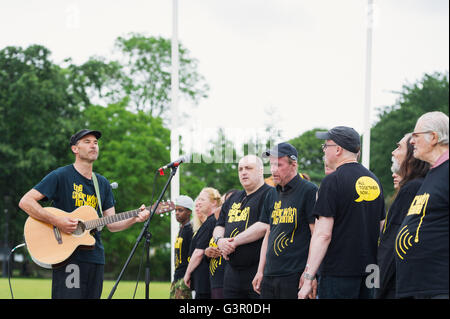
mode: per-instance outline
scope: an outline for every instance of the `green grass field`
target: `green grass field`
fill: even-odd
[[[15,300],[16,299],[50,299],[51,295],[51,279],[37,279],[11,278],[11,284]],[[150,299],[168,299],[169,297],[170,282],[151,282],[149,286],[149,295]],[[118,286],[114,294],[113,299],[132,299],[134,293],[136,282],[128,281],[121,281]],[[11,294],[7,278],[0,278],[0,299],[11,299]],[[104,281],[103,288],[102,299],[106,299],[109,295],[116,281]],[[145,299],[145,282],[140,282],[137,289],[135,299]]]

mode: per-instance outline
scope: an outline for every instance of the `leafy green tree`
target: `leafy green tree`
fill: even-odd
[[[122,79],[121,83],[125,94],[130,97],[130,106],[134,110],[144,110],[154,117],[165,117],[171,100],[171,40],[160,37],[147,37],[142,34],[136,33],[132,33],[124,37],[118,37],[115,43],[115,50],[120,54],[119,59],[119,63],[122,67],[121,71],[125,75]],[[196,104],[201,99],[207,97],[207,92],[209,88],[204,79],[204,77],[197,72],[198,61],[190,56],[190,52],[179,43],[179,88],[181,96]]]
[[[396,147],[396,143],[407,133],[413,131],[417,119],[424,113],[432,111],[441,111],[447,114],[449,113],[449,86],[448,73],[436,73],[432,74],[425,74],[423,78],[412,84],[405,84],[402,89],[397,100],[394,105],[380,109],[379,121],[371,128],[371,152],[370,165],[371,169],[381,181],[386,195],[385,197],[389,197],[393,192],[393,187],[390,166],[391,168],[391,153]]]
[[[237,164],[240,157],[236,150],[232,141],[226,138],[224,129],[218,128],[217,138],[211,139],[210,146],[206,152],[201,154],[197,153],[193,154],[191,162],[184,165],[183,168],[187,176],[194,177],[196,188],[191,188],[193,192],[187,194],[195,198],[198,194],[202,187],[211,187],[215,188],[222,194],[231,189],[242,189],[238,177]]]
[[[51,52],[46,48],[39,45],[32,45],[24,49],[20,47],[6,47],[0,51],[0,133],[2,137],[0,144],[0,195],[0,212],[7,208],[10,212],[10,241],[15,243],[23,241],[23,225],[27,215],[23,213],[16,213],[18,209],[17,205],[22,195],[38,182],[43,176],[53,169],[70,161],[69,139],[78,125],[80,117],[80,106],[84,105],[84,98],[81,94],[70,93],[72,84],[65,70],[51,62]]]
[[[316,129],[309,130],[305,132],[299,136],[288,141],[293,145],[297,150],[299,155],[298,162],[299,172],[303,173],[307,173],[310,177],[311,181],[319,185],[321,181],[325,176],[324,172],[323,153],[321,146],[323,140],[316,138],[315,133],[318,131],[327,131],[327,129],[319,128],[314,128]]]

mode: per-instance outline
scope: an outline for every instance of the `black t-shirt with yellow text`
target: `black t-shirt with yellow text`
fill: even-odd
[[[197,266],[191,275],[191,289],[196,291],[196,293],[201,293],[203,294],[210,293],[211,289],[209,275],[209,261],[207,256],[203,254],[200,264]],[[189,255],[191,258],[195,249],[199,249],[204,250],[209,246],[209,242],[214,230],[216,221],[214,214],[211,214],[194,234],[190,246]]]
[[[216,225],[224,227],[225,229],[224,237],[231,238],[236,236],[245,230],[260,219],[263,204],[264,200],[268,193],[275,192],[274,188],[264,183],[260,188],[248,196],[244,190],[234,193],[222,206],[219,218]],[[261,239],[244,245],[238,246],[234,252],[229,255],[229,265],[238,269],[245,269],[259,263],[261,245],[263,239]]]
[[[282,188],[278,185],[275,192],[270,194],[266,199],[260,221],[270,225],[270,231],[268,242],[264,272],[264,276],[282,276],[302,272],[305,267],[307,259],[311,235],[309,224],[314,224],[315,220],[313,213],[317,189],[316,185],[296,175],[293,179]]]
[[[174,282],[184,277],[186,270],[188,266],[188,261],[190,245],[192,239],[193,233],[191,222],[189,220],[185,225],[181,226],[175,242],[174,255],[175,261]]]
[[[319,271],[321,275],[336,276],[362,276],[367,275],[366,270],[368,265],[375,265],[377,261],[377,247],[380,230],[380,223],[385,217],[385,206],[382,187],[377,177],[360,163],[347,163],[340,166],[332,173],[324,178],[320,186],[316,203],[314,209],[314,213],[317,218],[321,216],[334,218],[332,237]]]
[[[377,256],[380,274],[380,287],[376,291],[376,298],[384,299],[386,295],[395,290],[396,275],[394,249],[395,241],[399,228],[402,223],[413,200],[423,181],[423,178],[417,178],[412,180],[411,180],[401,187],[386,215],[385,221],[380,235]]]
[[[72,212],[79,207],[87,205],[96,209],[99,215],[98,202],[93,182],[80,174],[72,164],[57,169],[51,172],[40,181],[34,188],[46,197],[42,200],[52,200],[52,206],[68,213]],[[93,233],[96,240],[94,250],[87,250],[77,249],[72,256],[76,260],[80,262],[87,262],[101,264],[105,263],[104,249],[101,241],[100,232]],[[102,205],[102,212],[114,206],[115,203],[109,181],[104,177],[96,173]]]
[[[209,264],[209,272],[210,278],[211,288],[221,288],[223,287],[224,277],[225,265],[226,267],[227,262],[223,257],[222,255],[216,258],[208,258]],[[214,241],[214,237],[211,237],[209,244],[209,247],[213,247],[217,248],[217,244]]]
[[[449,160],[429,171],[411,204],[397,235],[395,245],[395,251],[397,274],[397,297],[414,297],[418,298],[442,294],[448,294],[449,290]]]

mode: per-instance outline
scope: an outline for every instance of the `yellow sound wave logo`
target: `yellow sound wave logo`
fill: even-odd
[[[406,225],[401,229],[396,238],[396,244],[395,246],[396,252],[400,259],[404,260],[404,255],[406,255],[407,251],[412,245],[411,241],[413,237],[410,233]]]
[[[285,232],[281,232],[274,241],[273,248],[276,255],[279,256],[279,255],[289,244],[289,242],[293,243],[293,239],[290,240],[289,237],[286,236]]]
[[[238,228],[236,228],[231,232],[229,237],[232,238],[236,237],[239,233],[239,232]]]
[[[408,211],[407,216],[414,215],[421,215],[419,223],[414,236],[409,232],[408,225],[404,226],[399,232],[396,238],[395,247],[396,252],[399,258],[403,260],[409,248],[413,246],[413,243],[419,243],[419,231],[422,225],[424,217],[425,217],[427,204],[430,196],[428,193],[425,193],[421,195],[416,195]],[[415,240],[412,242],[413,238]]]
[[[214,276],[215,272],[217,269],[222,263],[222,256],[220,256],[216,258],[212,258],[209,263],[209,270],[212,276]],[[209,243],[209,247],[213,247],[217,248],[218,247],[214,240],[214,238],[211,238]]]
[[[215,272],[217,269],[222,263],[222,256],[216,258],[214,258],[210,260],[209,269],[212,276],[214,276]]]

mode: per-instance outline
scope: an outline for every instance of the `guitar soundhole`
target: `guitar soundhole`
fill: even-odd
[[[76,236],[78,236],[83,235],[86,229],[86,228],[85,224],[81,221],[78,221],[78,224],[76,229],[72,234]]]

